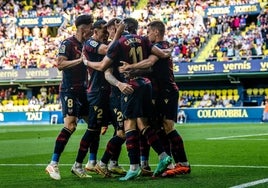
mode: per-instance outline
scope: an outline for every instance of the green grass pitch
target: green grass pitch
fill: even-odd
[[[70,139],[60,160],[60,170],[62,178],[60,181],[51,180],[44,170],[51,158],[53,150],[55,139],[63,125],[42,125],[4,126],[0,126],[0,186],[4,188],[14,187],[25,188],[37,187],[40,188],[44,187],[48,188],[57,187],[80,188],[84,187],[97,188],[105,187],[110,188],[176,188],[196,188],[220,188],[231,187],[251,182],[259,181],[255,187],[268,187],[267,179],[268,175],[268,124],[261,124],[255,123],[251,124],[237,123],[230,124],[224,123],[216,124],[192,124],[176,125],[177,129],[184,139],[185,147],[189,161],[192,167],[192,173],[187,175],[182,175],[172,178],[160,178],[152,179],[149,177],[140,177],[134,180],[123,182],[118,181],[118,177],[110,178],[103,178],[96,174],[92,174],[93,178],[87,179],[80,179],[71,174],[70,170],[76,156],[80,140],[86,128],[86,124],[79,124],[77,130]],[[110,138],[113,131],[110,126],[107,133],[101,137],[100,147],[98,157],[101,157],[107,142]],[[119,162],[128,170],[128,158],[124,144]],[[156,153],[151,149],[150,162],[154,170],[158,161]],[[248,187],[252,184],[247,184],[243,187]]]

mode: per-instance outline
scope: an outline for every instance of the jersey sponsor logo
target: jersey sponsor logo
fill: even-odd
[[[93,107],[95,112],[96,111],[98,110],[98,106],[95,106]]]
[[[90,44],[92,47],[96,47],[98,44],[98,42],[92,40],[91,42],[90,40]]]
[[[166,104],[170,101],[168,99],[164,99],[164,101]]]
[[[115,114],[117,113],[118,109],[116,108],[113,109],[113,110]]]
[[[65,45],[61,45],[59,49],[59,53],[65,53],[66,49],[66,46]]]

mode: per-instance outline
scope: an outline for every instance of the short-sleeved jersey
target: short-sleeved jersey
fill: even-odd
[[[90,74],[90,78],[88,87],[87,91],[89,95],[95,95],[99,92],[109,92],[110,94],[110,85],[106,80],[104,76],[104,72],[95,70],[89,67],[88,68],[88,73]],[[95,62],[100,62],[104,57],[105,56],[100,54],[99,55],[98,50],[102,43],[99,42],[91,38],[85,43],[84,48],[84,53],[86,56],[88,60]]]
[[[131,78],[132,79],[124,78],[124,74],[121,74],[120,77],[123,82],[130,84],[134,88],[134,92],[129,95],[125,95],[121,94],[121,108],[124,118],[129,119],[127,118],[149,117],[151,112],[151,84],[148,78],[141,77]],[[119,67],[120,61],[124,61],[130,63],[130,64],[137,63],[142,60],[148,58],[149,54],[150,56],[152,46],[150,41],[148,39],[141,36],[131,34],[127,34],[121,36],[119,40],[112,44],[108,51],[107,56],[114,61],[113,67]]]
[[[160,59],[153,65],[152,69],[153,71],[152,72],[153,84],[157,84],[156,85],[155,87],[159,89],[157,90],[162,90],[167,89],[170,91],[178,91],[178,88],[175,82],[173,70],[173,63],[171,59],[169,58],[162,58],[164,59]],[[170,44],[166,41],[160,41],[162,42],[155,43],[156,46],[161,49],[166,49],[170,48]]]
[[[60,90],[63,91],[77,91],[86,90],[88,82],[87,68],[82,62],[81,63],[73,67],[64,69],[62,72],[62,81],[60,85]],[[74,60],[80,58],[83,46],[83,44],[77,40],[74,36],[73,36],[64,40],[60,45],[58,56],[64,56],[69,60]]]
[[[107,56],[115,62],[113,63],[120,63],[120,61],[124,61],[130,63],[130,64],[137,63],[142,60],[148,58],[151,52],[152,46],[151,42],[146,38],[138,35],[132,34],[125,34],[120,37],[120,39],[113,43],[110,47],[108,51]],[[130,83],[129,80],[125,79],[123,75],[121,75],[121,80],[134,86],[134,88],[139,86],[139,83],[134,83],[133,79]]]

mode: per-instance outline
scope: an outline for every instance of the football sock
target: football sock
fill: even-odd
[[[164,149],[161,143],[159,138],[155,132],[150,128],[152,127],[148,127],[141,131],[141,132],[145,137],[146,138],[149,145],[151,145],[151,146],[158,155],[159,155],[164,152]]]
[[[101,160],[105,163],[107,164],[110,159],[115,160],[113,161],[118,161],[119,156],[121,152],[121,148],[122,144],[126,141],[125,140],[117,136],[113,136],[115,137],[112,137],[109,141],[106,146],[106,149],[103,155]]]
[[[187,160],[186,154],[185,152],[184,145],[183,141],[181,137],[176,130],[174,130],[168,134],[167,135],[170,141],[171,145],[171,149],[172,155],[174,159],[175,163],[182,162],[186,162]]]
[[[87,129],[87,130],[82,138],[80,142],[80,146],[78,152],[76,160],[76,162],[83,163],[83,161],[87,153],[89,148],[92,143],[96,143],[96,140],[98,140],[100,135],[100,132],[98,131],[92,131]]]
[[[169,156],[171,156],[171,152],[170,143],[166,134],[164,130],[162,129],[161,129],[157,131],[157,135],[158,135],[162,144],[164,148],[164,149]]]
[[[139,141],[139,134],[138,130],[131,130],[126,132],[126,146],[128,153],[129,158],[130,160],[130,164],[140,164],[140,158]]]
[[[70,130],[64,127],[59,134],[56,140],[55,146],[54,148],[54,152],[52,156],[52,161],[57,162],[59,161],[60,156],[64,149],[67,143],[73,132]]]
[[[146,163],[146,160],[148,164],[148,162],[150,149],[150,145],[148,144],[146,139],[144,135],[140,134],[140,154],[141,164],[142,168],[144,166],[143,163]],[[149,166],[147,165],[149,164],[145,165],[145,166]]]

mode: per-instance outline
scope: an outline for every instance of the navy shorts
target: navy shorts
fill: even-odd
[[[62,109],[63,117],[66,117],[66,115],[70,116],[74,116],[80,118],[83,116],[87,116],[88,114],[88,104],[86,91],[84,92],[79,92],[71,91],[65,92],[67,91],[61,91],[60,93],[60,97],[62,105]]]
[[[158,114],[159,114],[164,118],[171,120],[177,121],[178,102],[178,92],[176,91],[163,90],[158,93],[156,101],[156,106]]]
[[[121,97],[121,108],[125,119],[134,118],[139,118],[144,117],[142,118],[147,118],[151,117],[152,109],[152,86],[150,82],[148,83],[144,82],[144,84],[140,85],[139,86],[135,88],[133,93],[129,95],[126,95],[122,94]]]
[[[124,123],[123,114],[121,110],[121,102],[120,104],[121,93],[120,93],[116,95],[112,95],[110,98],[110,108],[112,120],[112,122],[111,122],[115,129],[116,130],[124,130]]]
[[[89,107],[89,111],[88,128],[93,129],[101,129],[102,126],[107,126],[111,121],[111,115],[109,105],[109,93],[107,92],[101,91],[103,92],[98,92],[93,95],[92,94],[88,94]]]

